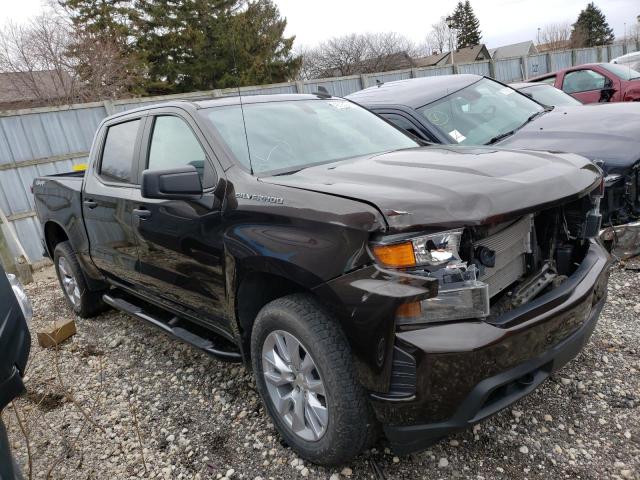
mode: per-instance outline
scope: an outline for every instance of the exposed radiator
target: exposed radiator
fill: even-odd
[[[495,251],[496,255],[495,268],[486,268],[484,274],[480,276],[480,280],[488,284],[490,298],[503,290],[522,277],[526,271],[526,261],[525,254],[531,252],[530,237],[533,219],[532,215],[526,215],[519,220],[485,238],[474,243],[474,247],[483,246]]]

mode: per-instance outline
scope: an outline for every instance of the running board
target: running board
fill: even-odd
[[[104,294],[102,298],[105,303],[114,308],[124,312],[134,317],[145,321],[154,325],[162,330],[166,333],[183,341],[223,361],[232,362],[242,362],[241,353],[232,351],[222,350],[216,347],[212,341],[184,328],[185,321],[182,326],[176,326],[181,323],[177,317],[167,320],[162,319],[155,316],[146,311],[142,306],[132,303],[127,300],[108,294]]]

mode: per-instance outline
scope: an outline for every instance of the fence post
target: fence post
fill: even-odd
[[[0,211],[0,224],[4,224],[9,235],[19,250],[19,254],[23,256],[26,262],[30,265],[32,262],[30,258],[27,254],[15,230],[13,225],[11,224],[1,209]]]
[[[496,79],[495,62],[493,59],[490,59],[489,62],[489,76],[494,79]]]
[[[3,267],[6,272],[11,273],[16,273],[16,268],[13,256],[8,244],[4,236],[3,228],[0,228],[0,263]]]
[[[576,57],[577,57],[575,49],[572,49],[571,52],[571,66],[576,66]]]
[[[304,93],[304,82],[302,81],[295,81],[296,91],[299,95],[300,94]]]
[[[417,78],[417,72],[416,68],[411,68],[410,73],[410,78]]]
[[[114,105],[112,100],[105,100],[102,102],[106,112],[107,116],[108,116],[112,115],[116,113],[115,110]]]
[[[366,89],[369,85],[368,84],[368,79],[366,75],[365,74],[361,74],[360,77],[361,85],[362,89]]]
[[[523,75],[523,80],[525,80],[529,77],[528,70],[527,56],[522,56],[520,59],[522,75]]]

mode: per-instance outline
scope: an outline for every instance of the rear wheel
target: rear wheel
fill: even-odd
[[[78,316],[85,318],[93,317],[104,310],[106,306],[102,300],[102,292],[96,292],[89,290],[80,266],[74,252],[68,240],[57,244],[54,250],[54,264],[59,281],[66,299],[69,305]]]
[[[335,465],[348,461],[364,449],[373,429],[374,419],[364,391],[356,379],[349,346],[341,329],[310,295],[295,294],[272,301],[259,312],[253,328],[251,343],[252,360],[257,386],[264,403],[278,430],[290,447],[302,457],[318,464]]]

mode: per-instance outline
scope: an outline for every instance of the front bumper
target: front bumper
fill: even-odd
[[[531,392],[550,375],[577,355],[592,334],[605,301],[610,257],[600,243],[592,242],[586,257],[576,272],[558,288],[521,307],[508,312],[491,324],[483,322],[456,322],[396,333],[396,346],[415,359],[415,394],[404,398],[372,394],[372,404],[389,440],[398,453],[406,453],[424,448],[446,434],[468,427],[494,414]]]

